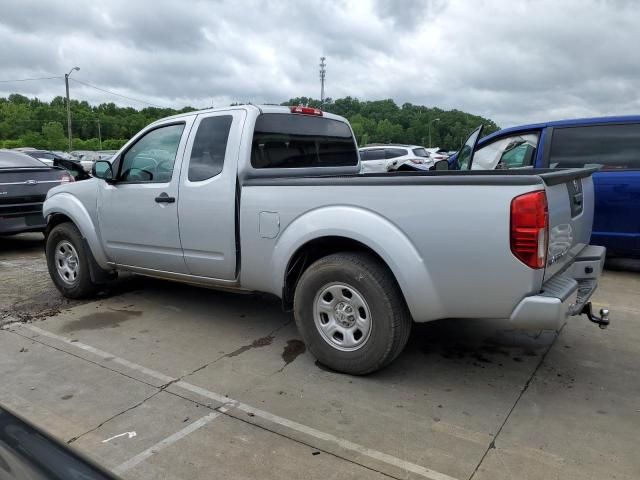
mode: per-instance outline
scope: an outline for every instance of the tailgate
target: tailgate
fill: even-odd
[[[541,174],[546,190],[549,215],[549,235],[546,267],[544,279],[547,280],[572,263],[574,259],[589,243],[593,224],[594,206],[594,191],[592,175],[595,169],[571,169],[557,172]]]

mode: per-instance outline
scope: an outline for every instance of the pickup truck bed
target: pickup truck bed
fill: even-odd
[[[281,259],[264,253],[295,250],[311,239],[319,237],[346,237],[370,246],[373,240],[377,245],[376,251],[396,275],[415,321],[420,322],[444,318],[510,318],[526,327],[557,328],[566,317],[556,315],[536,324],[514,313],[522,298],[543,291],[543,282],[571,263],[587,244],[588,233],[585,229],[581,235],[578,221],[572,221],[568,211],[569,200],[565,184],[585,179],[587,193],[591,191],[590,170],[567,170],[547,169],[522,171],[442,171],[330,176],[253,178],[243,181],[240,216],[242,263],[241,281],[244,287],[281,295],[282,285],[264,272],[272,272]],[[554,189],[565,196],[549,217],[576,225],[576,242],[562,260],[544,269],[532,270],[511,255],[509,243],[509,204],[514,197],[533,189]],[[241,219],[260,217],[259,229],[263,232],[273,228],[270,239],[265,235],[255,236],[253,223]],[[588,231],[592,210],[587,209],[580,217]],[[308,224],[331,225],[331,228],[308,231]],[[265,215],[265,205],[278,214]],[[509,271],[496,279],[492,273]],[[276,279],[285,273],[276,270]],[[301,198],[299,192],[302,187],[306,194]],[[486,205],[502,205],[498,209]]]

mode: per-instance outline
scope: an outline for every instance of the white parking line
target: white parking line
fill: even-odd
[[[173,385],[182,389],[216,401],[224,404],[214,413],[221,414],[235,408],[287,428],[333,444],[343,449],[418,475],[430,480],[458,480],[453,477],[417,464],[412,463],[382,452],[368,448],[350,441],[282,417],[264,411],[217,393],[175,378],[166,375],[83,343],[52,333],[30,324],[26,324],[25,327],[40,335],[54,339],[122,365],[167,383],[176,381]],[[121,469],[124,465],[128,469],[152,455],[154,446],[116,468]],[[163,448],[168,446],[162,443],[169,439],[173,439],[169,444],[187,435],[201,426],[188,430],[195,422],[188,427],[160,442]],[[184,431],[187,432],[176,439],[172,438]],[[128,464],[139,457],[143,456],[132,465]]]
[[[39,334],[73,346],[77,348],[91,353],[105,359],[109,359],[109,360],[127,367],[131,369],[139,371],[149,376],[157,379],[165,383],[176,381],[177,379],[147,368],[111,354],[96,348],[68,338],[60,336],[42,329],[31,324],[26,324],[25,327]],[[11,324],[4,327],[11,327]]]
[[[195,421],[186,427],[164,439],[123,463],[113,469],[113,472],[119,475],[132,468],[158,452],[183,438],[192,433],[223,414],[222,412],[215,411]]]

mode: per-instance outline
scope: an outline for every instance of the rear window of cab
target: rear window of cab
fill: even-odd
[[[269,168],[294,168],[354,166],[358,164],[358,154],[351,130],[345,122],[323,117],[293,114],[266,113],[261,115],[257,118],[252,142],[251,161],[252,167],[260,169]]]

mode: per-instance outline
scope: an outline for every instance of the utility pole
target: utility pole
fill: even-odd
[[[81,69],[78,67],[73,67],[69,72],[65,74],[66,98],[68,131],[69,151],[73,150],[72,149],[72,137],[71,118],[70,108],[69,85],[69,77],[73,71],[78,71]]]
[[[325,90],[324,86],[325,84],[326,70],[326,62],[325,64],[326,57],[322,56],[321,58],[320,56],[320,62],[319,66],[320,66],[319,74],[321,85],[321,90],[320,99],[321,103],[320,108],[322,109],[324,105],[325,94]]]
[[[98,118],[97,121],[98,132],[99,140],[99,149],[102,150],[101,130],[100,118]]]
[[[436,119],[431,120],[428,125],[429,126],[428,130],[429,140],[429,148],[433,147],[432,146],[431,127],[432,123],[436,122],[437,120],[439,123],[440,119],[438,118],[434,118]]]

